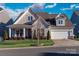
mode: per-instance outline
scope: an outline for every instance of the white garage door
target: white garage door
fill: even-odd
[[[52,32],[51,30],[51,39],[67,39],[68,37],[68,33],[66,32]]]

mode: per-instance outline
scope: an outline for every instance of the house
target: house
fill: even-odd
[[[7,26],[9,29],[9,38],[33,38],[31,39],[36,38],[39,36],[39,38],[47,38],[47,34],[49,30],[50,36],[50,38],[53,39],[59,39],[57,40],[62,39],[66,39],[73,38],[74,37],[73,30],[73,26],[71,22],[69,21],[68,17],[64,14],[49,14],[45,12],[33,12],[31,9],[30,7],[29,9],[21,14],[14,23],[14,24]]]
[[[74,26],[74,35],[79,37],[79,10],[75,10],[72,15],[71,18],[72,19],[70,19]]]
[[[12,21],[10,17],[9,18],[9,13],[5,10],[1,8],[0,9],[0,40],[3,38],[4,30],[8,30],[9,29],[5,26],[11,25]]]

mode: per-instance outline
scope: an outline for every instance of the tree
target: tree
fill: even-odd
[[[50,38],[50,32],[48,30],[47,35],[47,40],[51,39]]]

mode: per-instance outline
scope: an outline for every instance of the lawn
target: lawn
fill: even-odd
[[[79,38],[75,38],[73,39],[79,41]]]
[[[30,40],[27,39],[25,40],[6,40],[2,42],[0,42],[0,48],[9,48],[22,47],[27,47],[38,46],[38,41],[37,40],[33,40],[29,39]],[[54,44],[55,43],[51,40],[40,40],[39,42],[39,46],[50,46]]]

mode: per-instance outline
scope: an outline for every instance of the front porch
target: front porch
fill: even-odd
[[[35,29],[34,30],[30,24],[30,26],[22,24],[17,24],[19,25],[10,25],[9,28],[9,39],[37,39],[39,35],[40,40],[41,39],[45,39],[46,38],[45,34],[45,30],[43,29],[38,29],[40,30]]]
[[[32,33],[31,30],[31,29],[24,28],[22,29],[13,29],[9,28],[9,38],[18,39],[25,39],[26,38],[31,39],[32,34],[30,33]]]
[[[32,36],[31,32],[32,34],[31,27],[32,26],[18,24],[19,25],[13,25],[9,26],[9,38],[12,39],[25,39],[26,38],[31,39],[32,37]]]

